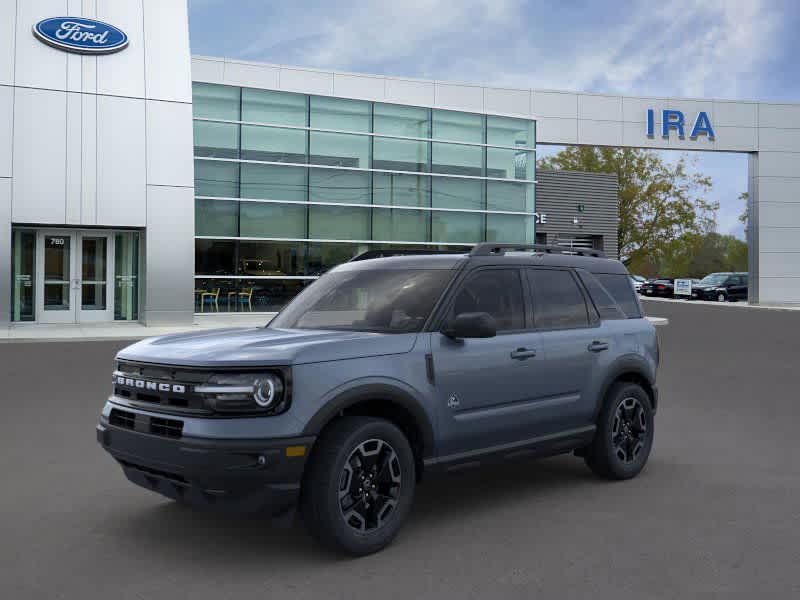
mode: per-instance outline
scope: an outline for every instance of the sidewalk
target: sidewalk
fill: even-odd
[[[0,329],[0,342],[64,341],[133,340],[168,334],[231,327],[254,327],[266,325],[276,313],[253,314],[209,315],[195,316],[195,324],[183,326],[147,326],[134,322],[99,323],[95,324],[35,324],[17,323]]]

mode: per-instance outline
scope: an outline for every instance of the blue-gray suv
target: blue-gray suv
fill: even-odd
[[[602,478],[628,479],[642,471],[651,449],[658,396],[655,380],[660,351],[654,326],[645,318],[625,266],[594,251],[566,251],[548,246],[484,243],[465,253],[371,251],[330,271],[296,297],[266,327],[213,330],[147,339],[125,348],[117,355],[112,390],[97,426],[98,441],[117,460],[130,481],[183,503],[218,509],[292,515],[297,505],[312,534],[327,546],[356,555],[375,552],[392,541],[409,512],[417,483],[434,473],[520,457],[574,453]]]

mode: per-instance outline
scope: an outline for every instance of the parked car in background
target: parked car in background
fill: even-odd
[[[746,300],[748,295],[748,273],[742,272],[723,272],[709,274],[697,283],[692,285],[692,298],[702,300],[715,300],[720,302],[742,300]]]
[[[633,285],[636,292],[641,292],[642,286],[647,281],[644,277],[637,275],[630,275],[631,280]]]
[[[641,293],[646,296],[672,298],[674,294],[674,279],[661,278],[648,281],[642,285]]]

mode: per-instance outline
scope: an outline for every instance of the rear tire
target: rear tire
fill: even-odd
[[[381,550],[393,540],[409,513],[413,499],[416,480],[414,456],[407,438],[396,426],[386,420],[369,417],[342,417],[326,428],[315,445],[304,479],[301,494],[300,508],[306,525],[313,537],[332,550],[358,556],[370,554]]]
[[[654,423],[652,407],[649,396],[640,385],[628,382],[619,382],[612,385],[608,392],[598,420],[594,439],[586,450],[585,462],[595,474],[606,479],[621,480],[633,478],[641,472],[647,462],[652,446],[654,430]]]

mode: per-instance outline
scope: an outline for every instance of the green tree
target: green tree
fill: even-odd
[[[656,151],[641,149],[580,146],[567,148],[555,155],[539,161],[538,168],[613,173],[617,175],[620,187],[618,240],[620,257],[625,263],[639,265],[643,274],[654,275],[667,254],[678,251],[672,244],[684,236],[705,234],[713,230],[718,204],[705,200],[704,195],[712,188],[711,178],[689,170],[687,156],[683,155],[674,163],[665,161]]]

